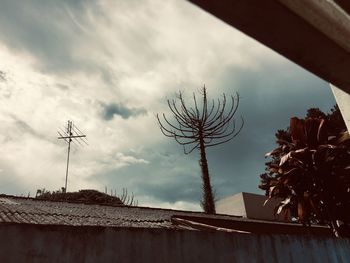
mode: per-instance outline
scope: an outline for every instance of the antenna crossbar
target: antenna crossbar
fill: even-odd
[[[70,152],[71,142],[72,142],[77,145],[76,142],[78,142],[81,146],[82,144],[76,139],[79,139],[83,141],[86,145],[88,145],[86,141],[82,138],[86,138],[86,134],[85,136],[76,126],[75,127],[72,121],[68,121],[67,128],[66,126],[66,131],[64,131],[61,129],[60,128],[61,132],[58,131],[59,136],[58,139],[62,139],[66,142],[68,143],[67,162],[66,170],[65,185],[64,192],[67,192],[67,188],[68,172],[69,164]],[[75,142],[74,140],[75,138]]]
[[[59,139],[64,139],[75,138],[86,137],[86,135],[80,135],[72,136],[74,135],[70,136],[66,136],[61,135],[61,136],[57,138]]]

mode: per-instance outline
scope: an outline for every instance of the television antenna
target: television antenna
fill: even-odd
[[[65,185],[64,191],[66,194],[67,190],[67,187],[68,173],[70,153],[71,143],[76,144],[74,145],[81,146],[88,145],[86,138],[86,135],[75,125],[74,125],[73,121],[68,120],[67,125],[64,129],[60,128],[60,131],[57,131],[59,135],[58,139],[62,139],[66,142],[68,143],[67,162],[66,170]]]

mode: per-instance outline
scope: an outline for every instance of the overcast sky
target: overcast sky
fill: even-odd
[[[46,1],[32,0],[24,1],[2,0],[0,8],[0,193],[25,195],[29,192],[33,196],[38,188],[57,190],[64,185],[67,145],[57,138],[57,131],[66,125],[67,120],[72,120],[87,135],[89,147],[72,147],[68,191],[75,191],[81,189],[116,189],[119,194],[124,186],[134,194],[140,205],[181,209],[200,210],[199,201],[201,197],[201,184],[198,151],[185,156],[181,147],[161,134],[154,114],[160,112],[168,113],[166,98],[172,98],[179,89],[189,98],[205,84],[210,98],[220,97],[222,93],[231,94],[237,91],[241,97],[238,116],[243,115],[245,125],[240,135],[228,143],[208,150],[207,155],[212,182],[218,198],[244,191],[264,194],[257,188],[260,173],[264,171],[264,154],[274,147],[274,134],[276,130],[287,127],[291,116],[303,116],[309,107],[318,107],[327,112],[336,102],[327,83],[214,17],[187,2],[179,0],[150,0],[140,1],[108,0],[100,1],[84,0]]]

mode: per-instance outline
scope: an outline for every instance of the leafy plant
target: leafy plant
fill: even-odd
[[[279,130],[276,134],[278,147],[265,155],[272,160],[266,163],[266,172],[260,176],[262,181],[258,188],[264,189],[268,199],[275,198],[283,198],[275,211],[280,214],[288,212],[301,223],[310,225],[311,223],[328,224],[336,236],[350,235],[347,225],[350,221],[350,137],[337,107],[335,107],[330,114],[326,115],[318,109],[310,109],[305,119],[291,118],[289,130]]]

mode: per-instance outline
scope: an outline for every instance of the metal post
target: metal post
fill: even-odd
[[[75,143],[76,142],[72,140],[75,139],[75,140],[79,139],[84,143],[87,145],[88,145],[85,138],[87,136],[83,134],[82,133],[76,126],[73,126],[73,122],[72,121],[68,121],[67,131],[60,130],[62,131],[57,133],[61,136],[57,138],[60,139],[62,139],[66,141],[68,144],[68,152],[67,159],[66,174],[64,191],[66,194],[67,190],[68,177],[69,169],[69,162],[70,154],[71,142]],[[81,142],[77,141],[80,144],[78,145],[83,145]],[[63,134],[60,133],[62,132]]]
[[[70,147],[72,139],[70,137],[68,140],[68,148],[67,163],[66,172],[65,185],[65,189],[64,191],[66,194],[67,190],[67,185],[68,173],[69,163],[70,151]],[[68,124],[67,133],[70,135],[68,136],[72,136],[71,129],[71,123],[72,122],[68,121]]]

